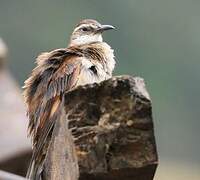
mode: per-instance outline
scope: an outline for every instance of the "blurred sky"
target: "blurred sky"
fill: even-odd
[[[190,173],[188,168],[194,167],[200,170],[200,120],[199,116],[200,108],[200,98],[199,94],[200,90],[200,1],[196,0],[100,0],[94,0],[56,0],[22,0],[18,1],[4,0],[0,0],[0,36],[6,41],[10,51],[9,64],[11,71],[21,85],[27,77],[34,65],[35,58],[40,52],[62,47],[66,47],[70,34],[76,23],[85,18],[93,18],[103,23],[116,26],[116,31],[106,33],[104,39],[114,48],[117,62],[115,75],[130,74],[140,76],[144,78],[153,102],[153,109],[156,138],[160,161],[160,169],[167,173],[166,167],[170,167],[169,172],[176,171],[169,163],[181,164],[182,171],[186,174],[185,169]],[[200,172],[196,171],[197,176],[200,180]],[[184,179],[182,175],[179,179]],[[186,180],[190,176],[186,176]]]

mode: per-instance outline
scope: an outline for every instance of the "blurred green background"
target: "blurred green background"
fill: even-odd
[[[66,47],[71,33],[76,23],[85,18],[93,18],[105,24],[111,24],[117,27],[116,31],[106,33],[103,39],[107,42],[114,48],[117,62],[115,75],[124,74],[130,74],[140,76],[144,78],[149,92],[153,102],[153,111],[156,137],[160,163],[158,170],[156,175],[157,179],[200,179],[200,118],[199,118],[200,106],[200,1],[196,0],[105,0],[98,1],[96,0],[59,0],[55,1],[51,0],[20,0],[16,1],[6,0],[0,0],[0,37],[2,37],[9,47],[9,67],[21,86],[34,66],[35,58],[40,52],[62,47]]]

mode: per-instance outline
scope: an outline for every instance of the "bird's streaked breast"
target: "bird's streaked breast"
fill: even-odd
[[[78,78],[77,85],[82,85],[94,83],[98,83],[105,80],[109,79],[112,75],[113,70],[115,66],[114,54],[113,51],[110,46],[106,43],[102,42],[103,43],[98,43],[90,44],[84,51],[86,54],[86,56],[82,58],[81,72]]]
[[[96,61],[97,62],[93,62],[86,59],[85,58],[82,62],[82,66],[80,74],[78,78],[77,85],[83,85],[87,84],[98,83],[107,79],[111,77],[104,69],[101,63]]]

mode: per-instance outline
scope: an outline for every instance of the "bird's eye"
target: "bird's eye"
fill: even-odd
[[[85,31],[83,32],[89,31],[89,28],[85,27],[81,28],[81,31]]]

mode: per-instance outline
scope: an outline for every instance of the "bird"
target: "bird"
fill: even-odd
[[[91,19],[85,19],[76,25],[71,35],[68,46],[65,48],[56,49],[48,52],[41,53],[36,59],[36,67],[33,69],[31,74],[24,84],[24,91],[23,93],[27,107],[27,114],[29,119],[28,132],[32,139],[32,146],[33,152],[29,168],[27,172],[27,178],[33,180],[38,180],[41,178],[46,148],[48,145],[47,139],[50,137],[52,129],[56,121],[60,116],[64,101],[64,94],[68,91],[72,90],[78,86],[87,84],[96,83],[106,80],[112,77],[112,74],[116,63],[113,49],[105,42],[103,40],[102,33],[108,30],[115,29],[115,27],[111,25],[101,25],[98,21]]]

